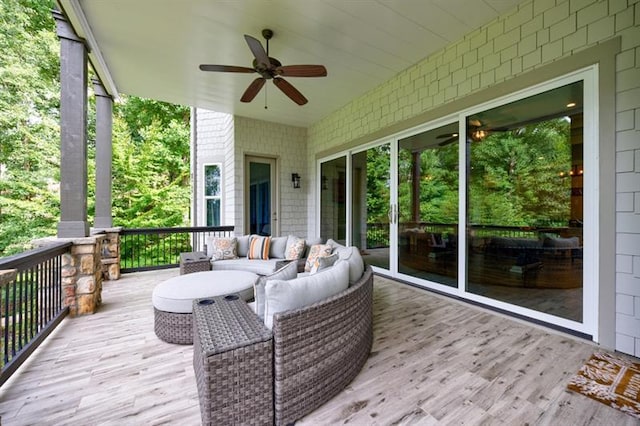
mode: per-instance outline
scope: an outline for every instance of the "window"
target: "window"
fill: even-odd
[[[219,164],[204,165],[204,193],[206,226],[221,226],[221,165]]]

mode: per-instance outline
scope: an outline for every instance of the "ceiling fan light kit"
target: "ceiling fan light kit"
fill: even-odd
[[[266,51],[260,41],[249,35],[243,35],[254,57],[252,64],[252,68],[239,66],[219,65],[202,64],[198,67],[203,71],[243,73],[256,73],[261,75],[250,84],[241,97],[241,102],[251,102],[260,91],[267,80],[273,80],[274,85],[299,106],[305,104],[309,101],[290,83],[282,77],[323,77],[327,75],[326,68],[322,65],[293,65],[285,66],[278,60],[269,56],[269,41],[273,36],[273,31],[269,29],[263,29],[262,34],[266,41]]]

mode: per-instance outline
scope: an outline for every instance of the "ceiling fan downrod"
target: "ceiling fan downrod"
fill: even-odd
[[[274,34],[272,30],[270,29],[263,29],[262,32],[262,34],[266,41],[266,52],[268,58],[269,56],[269,41],[273,36]]]

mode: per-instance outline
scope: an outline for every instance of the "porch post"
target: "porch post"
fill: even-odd
[[[412,221],[416,223],[420,222],[420,179],[421,175],[420,160],[420,152],[414,151],[412,155]]]
[[[89,235],[89,225],[87,221],[87,65],[87,50],[83,40],[76,35],[72,27],[63,14],[54,9],[53,16],[56,20],[57,34],[60,40],[60,83],[61,87],[60,104],[61,152],[60,167],[60,194],[61,214],[57,229],[57,234],[59,238],[74,237],[84,237]]]
[[[94,78],[92,81],[96,98],[96,179],[95,202],[95,213],[94,228],[112,228],[112,223],[112,126],[112,108],[113,102],[112,98],[106,91],[100,80]]]

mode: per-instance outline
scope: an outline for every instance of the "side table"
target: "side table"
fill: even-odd
[[[193,300],[193,332],[194,350],[193,362],[197,383],[202,421],[202,425],[236,424],[273,424],[273,347],[272,332],[267,329],[247,304],[236,295],[230,295]]]
[[[211,269],[210,259],[207,257],[205,252],[185,252],[180,254],[180,275],[187,274],[195,272],[208,271]]]

